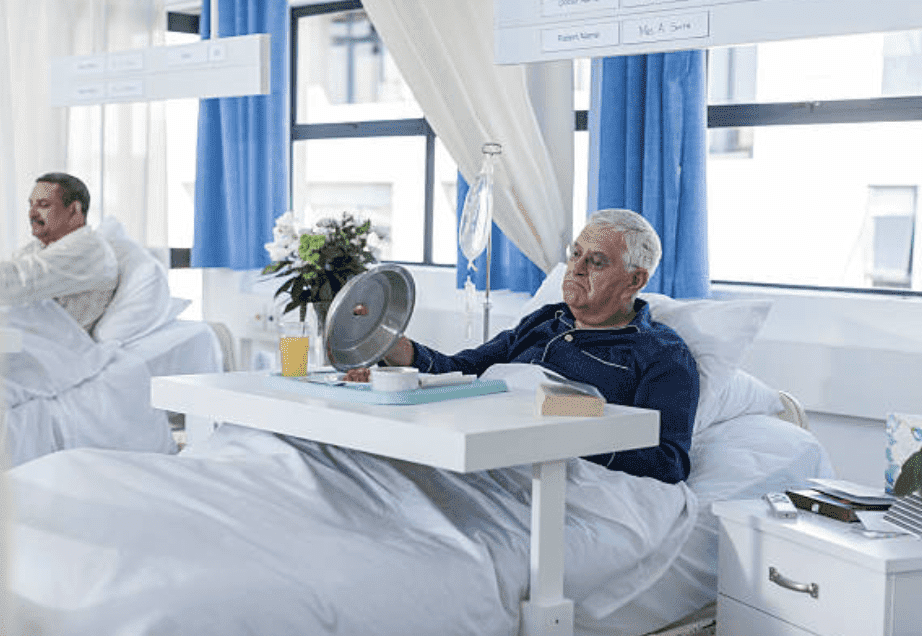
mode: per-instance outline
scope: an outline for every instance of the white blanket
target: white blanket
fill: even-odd
[[[115,343],[96,343],[53,299],[3,310],[6,324],[23,332],[22,352],[0,354],[4,377],[2,398],[6,405],[7,444],[13,466],[48,453],[67,448],[92,447],[160,452],[175,451],[165,414],[149,406],[150,374],[142,359],[125,351]]]
[[[15,552],[12,588],[21,606],[39,610],[46,634],[132,636],[160,634],[206,636],[320,634],[422,636],[459,634],[512,636],[517,633],[520,602],[527,596],[529,570],[530,467],[518,467],[463,475],[224,424],[208,442],[174,456],[85,449],[55,453],[7,473],[18,517],[13,534]],[[577,602],[577,618],[590,606],[613,611],[650,586],[675,558],[697,518],[697,498],[684,484],[672,485],[610,471],[582,460],[568,462],[565,594]]]

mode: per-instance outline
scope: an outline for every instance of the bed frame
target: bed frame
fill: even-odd
[[[659,630],[645,634],[644,636],[713,636],[716,632],[716,600],[693,613]],[[796,397],[786,391],[778,391],[784,409],[776,414],[778,418],[805,429],[809,430],[809,422],[806,412]]]

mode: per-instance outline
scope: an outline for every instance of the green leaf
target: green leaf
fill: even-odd
[[[294,279],[290,279],[279,287],[275,293],[276,297],[285,292],[289,290],[293,284]]]
[[[899,496],[905,496],[911,494],[916,491],[922,489],[922,451],[918,451],[909,457],[904,463],[893,488],[894,495]]]

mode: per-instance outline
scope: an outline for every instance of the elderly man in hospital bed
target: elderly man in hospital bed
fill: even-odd
[[[636,297],[656,269],[661,255],[661,243],[653,227],[641,216],[629,210],[603,210],[595,213],[569,250],[567,269],[562,285],[564,303],[546,305],[480,347],[448,356],[402,337],[384,358],[387,365],[414,366],[426,373],[460,372],[479,375],[495,363],[531,363],[543,366],[566,377],[598,387],[608,402],[659,410],[661,419],[660,442],[658,447],[589,456],[584,459],[640,477],[652,477],[671,484],[687,479],[690,469],[689,452],[699,392],[699,376],[693,356],[679,335],[667,326],[651,320],[648,303]],[[367,382],[369,369],[354,369],[346,377]]]
[[[107,241],[86,224],[90,200],[88,189],[80,179],[65,173],[48,173],[38,177],[29,201],[29,217],[34,239],[14,253],[9,260],[0,261],[0,306],[23,305],[46,299],[55,299],[87,332],[91,331],[112,298],[118,282],[118,262],[113,249]]]

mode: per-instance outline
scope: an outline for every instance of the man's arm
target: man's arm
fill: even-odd
[[[118,266],[112,249],[102,240],[90,234],[75,232],[38,251],[21,250],[12,259],[0,262],[0,305],[26,304],[41,300],[87,291],[95,288],[100,282],[117,278]]]
[[[465,350],[453,356],[449,356],[419,344],[402,335],[383,358],[383,362],[389,366],[414,366],[423,372],[435,374],[461,370],[463,373],[479,375],[491,365],[505,360],[500,358],[508,348],[508,342],[512,337],[505,331],[491,341],[476,349]],[[348,370],[345,375],[346,381],[365,382],[370,381],[370,370],[365,367]]]
[[[634,406],[658,410],[660,414],[660,444],[656,447],[589,456],[584,458],[614,470],[620,470],[636,476],[649,476],[668,483],[676,483],[687,479],[690,468],[689,453],[695,415],[699,397],[699,377],[694,360],[689,351],[685,350],[666,360],[657,361],[649,368],[641,379],[635,394]]]

